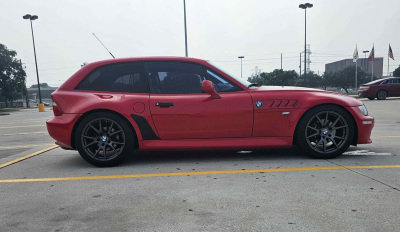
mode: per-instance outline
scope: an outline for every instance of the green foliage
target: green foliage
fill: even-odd
[[[14,92],[26,92],[26,88],[25,83],[26,74],[22,67],[20,61],[16,57],[17,53],[12,50],[8,50],[6,46],[0,43],[0,84],[1,94],[7,101],[12,101],[14,96]]]
[[[354,66],[349,66],[344,69],[338,72],[332,73],[326,73],[324,74],[324,78],[326,82],[329,86],[334,87],[342,88],[348,93],[347,89],[351,87],[354,87],[355,83],[355,75],[356,67]],[[368,74],[361,69],[357,69],[357,83],[358,87],[359,85],[367,83],[371,81],[371,74]],[[375,75],[374,80],[378,79]]]
[[[296,72],[294,70],[286,71],[280,69],[276,69],[272,72],[268,73],[261,73],[259,77],[248,78],[248,81],[252,83],[257,83],[259,86],[264,85],[286,86],[288,86],[294,85],[298,76]]]
[[[399,67],[394,70],[393,75],[395,77],[400,77],[400,64]]]
[[[46,83],[40,83],[40,87],[43,88],[51,87]],[[37,84],[33,84],[30,88],[36,88],[39,86]]]

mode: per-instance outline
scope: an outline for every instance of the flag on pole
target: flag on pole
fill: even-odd
[[[392,59],[394,60],[394,58],[392,50],[390,44],[389,45],[389,49],[388,56]]]
[[[358,56],[358,54],[357,45],[356,48],[354,52],[353,53],[353,62],[357,62]]]
[[[374,45],[369,55],[368,60],[369,61],[373,61],[374,57]]]

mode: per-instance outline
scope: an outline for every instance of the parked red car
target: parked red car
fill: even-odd
[[[361,97],[366,97],[370,100],[374,100],[376,98],[379,100],[383,100],[387,98],[388,97],[393,97],[400,96],[400,78],[396,77],[392,77],[394,78],[389,78],[381,79],[361,85],[358,91],[358,95]]]
[[[79,70],[52,94],[54,117],[47,121],[48,133],[55,139],[57,144],[66,149],[76,149],[87,162],[97,166],[112,166],[119,163],[136,149],[152,151],[163,150],[187,150],[226,149],[245,150],[263,148],[282,148],[296,145],[306,154],[315,158],[332,158],[342,154],[351,145],[371,143],[370,135],[374,124],[374,118],[368,115],[367,109],[360,101],[342,94],[307,88],[275,86],[257,86],[242,79],[234,77],[208,61],[190,58],[166,57],[150,57],[148,58],[132,58],[108,60],[92,63]]]

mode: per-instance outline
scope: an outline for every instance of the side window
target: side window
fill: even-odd
[[[385,84],[389,84],[389,80],[386,80],[382,82],[381,85]]]
[[[202,93],[201,86],[202,81],[205,79],[201,65],[181,62],[160,62],[156,61],[154,62],[147,62],[146,66],[149,78],[151,93],[168,94],[185,94]]]
[[[135,63],[123,63],[107,65],[98,68],[93,71],[86,76],[77,87],[76,89],[83,90],[102,91],[123,92],[144,93],[148,93],[148,85],[147,78],[144,71],[144,63],[140,62]]]
[[[208,81],[209,79],[212,83],[213,82],[215,90],[218,92],[232,92],[241,91],[242,89],[231,82],[222,77],[214,72],[207,69],[206,70],[206,76]]]
[[[393,82],[391,83],[395,84],[399,84],[400,82],[400,80],[398,79],[392,79]]]

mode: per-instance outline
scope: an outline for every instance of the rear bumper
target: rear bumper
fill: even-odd
[[[56,144],[62,146],[60,147],[72,148],[72,144],[71,137],[73,128],[76,122],[82,114],[64,114],[60,116],[56,116],[46,122],[48,132],[51,137],[56,140]]]
[[[374,118],[371,116],[364,116],[358,108],[359,107],[347,107],[346,109],[352,114],[356,122],[357,127],[358,131],[358,135],[357,144],[365,144],[372,143],[371,137],[371,133],[374,126]]]

